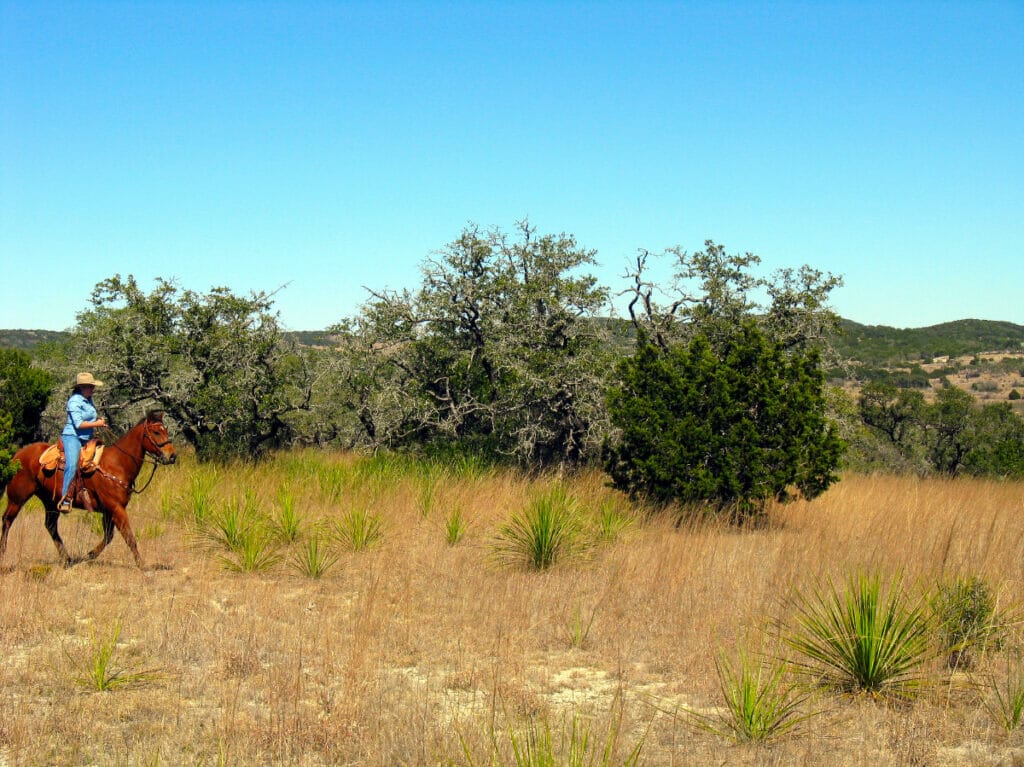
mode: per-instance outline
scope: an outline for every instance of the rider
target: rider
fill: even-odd
[[[95,389],[102,386],[104,382],[96,380],[90,372],[77,374],[74,388],[66,406],[67,420],[61,435],[65,456],[62,496],[57,508],[64,513],[71,511],[73,498],[68,493],[77,471],[79,456],[82,446],[91,439],[95,428],[107,426],[106,420],[98,417],[92,398]]]

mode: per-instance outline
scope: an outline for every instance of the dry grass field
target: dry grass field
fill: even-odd
[[[669,513],[646,515],[606,488],[596,472],[564,481],[584,520],[581,545],[545,571],[535,571],[495,554],[501,529],[555,478],[530,478],[466,465],[442,471],[403,461],[296,452],[257,468],[214,469],[187,461],[158,472],[155,483],[129,509],[148,569],[139,573],[119,536],[97,562],[60,569],[36,502],[25,510],[11,532],[0,601],[0,765],[252,765],[623,764],[640,744],[639,765],[1024,765],[1024,732],[1000,725],[995,693],[1022,670],[1020,625],[1009,625],[999,641],[977,650],[973,669],[952,672],[939,656],[921,668],[927,681],[913,698],[816,690],[799,708],[814,716],[776,740],[747,746],[698,727],[688,711],[725,716],[716,659],[784,655],[777,628],[791,620],[793,597],[862,572],[901,577],[911,600],[957,577],[978,576],[988,583],[1004,616],[1024,601],[1024,485],[991,481],[848,476],[819,500],[773,509],[767,526],[735,529],[713,521],[675,526]],[[99,535],[93,520],[77,510],[61,522],[71,552],[85,552]],[[555,759],[541,759],[547,732]]]

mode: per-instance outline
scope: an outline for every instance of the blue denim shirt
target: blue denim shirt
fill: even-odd
[[[97,421],[97,411],[91,399],[85,397],[81,394],[76,392],[69,399],[66,406],[66,410],[68,417],[61,434],[69,436],[76,436],[83,442],[87,441],[93,437],[94,428],[81,428],[81,424],[86,421]]]

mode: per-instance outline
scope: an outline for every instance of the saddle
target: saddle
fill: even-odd
[[[90,475],[98,469],[104,448],[103,442],[95,437],[84,444],[79,456],[78,471],[79,475],[84,476]],[[54,444],[49,446],[40,456],[40,471],[51,476],[56,470],[65,468],[66,464],[62,440]]]

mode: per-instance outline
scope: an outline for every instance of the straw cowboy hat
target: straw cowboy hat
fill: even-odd
[[[88,386],[101,387],[105,384],[102,381],[95,379],[92,373],[86,372],[77,374],[75,381],[75,387],[84,386]]]

